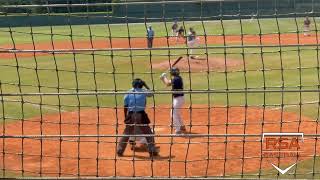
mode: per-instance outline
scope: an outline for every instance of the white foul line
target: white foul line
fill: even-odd
[[[285,105],[282,107],[276,107],[271,109],[274,110],[278,110],[283,108],[283,109],[291,107],[301,106],[298,104],[294,104],[292,105]],[[308,102],[302,103],[302,105],[308,104],[312,104],[319,103],[319,101],[310,101]]]
[[[44,109],[55,111],[59,111],[59,108],[57,108],[51,107],[47,105],[43,105],[33,104],[29,102],[25,102],[25,104],[35,107],[40,107]],[[18,100],[9,98],[5,97],[7,98],[3,98],[3,100],[18,102],[19,102]],[[67,112],[61,108],[60,109],[61,112]]]

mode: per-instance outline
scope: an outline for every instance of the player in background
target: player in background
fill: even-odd
[[[173,124],[174,129],[175,127],[175,133],[178,134],[182,134],[186,133],[186,129],[183,122],[181,115],[181,110],[183,106],[184,102],[184,93],[182,92],[172,93],[173,101],[171,113],[171,117]],[[170,86],[172,87],[172,91],[182,91],[183,89],[183,80],[181,76],[180,77],[180,72],[178,68],[174,67],[173,66],[170,70],[171,77],[170,81],[167,77],[166,73],[162,73],[160,77],[162,81],[166,86]]]
[[[179,35],[177,34],[178,30],[178,25],[177,21],[174,21],[174,22],[171,28],[172,28],[172,37]]]
[[[255,18],[255,14],[253,12],[251,15],[250,22],[253,22]]]
[[[178,40],[182,38],[184,41],[185,37],[184,35],[185,31],[184,29],[183,26],[179,26],[181,27],[177,30],[176,43],[178,43]]]
[[[154,35],[155,34],[153,28],[152,30],[152,26],[150,24],[147,29],[147,35],[146,33],[147,39],[147,46],[148,48],[152,48],[153,47],[153,43]]]
[[[304,21],[304,36],[310,36],[309,32],[310,30],[310,25],[311,23],[308,17],[307,15]]]
[[[187,37],[187,45],[190,50],[189,53],[190,58],[193,59],[198,58],[194,56],[193,55],[193,48],[198,46],[199,45],[197,35],[196,37],[196,33],[193,28],[189,28],[189,31]]]
[[[142,132],[138,134],[153,134],[149,125],[150,121],[148,116],[145,111],[146,103],[146,98],[152,96],[153,94],[149,89],[145,82],[138,78],[133,80],[132,85],[133,88],[129,90],[129,91],[124,97],[124,112],[125,118],[124,123],[125,121],[126,126],[123,133],[125,135],[134,135],[138,132]],[[160,155],[159,154],[158,150],[155,146],[155,142],[154,137],[150,136],[145,136],[146,140],[148,144],[148,150],[151,157]],[[121,137],[118,144],[117,149],[117,155],[122,157],[126,148],[129,138],[128,136],[124,137]],[[131,92],[145,92],[143,93],[133,93]],[[139,131],[135,131],[138,127]],[[144,86],[147,89],[143,89]]]

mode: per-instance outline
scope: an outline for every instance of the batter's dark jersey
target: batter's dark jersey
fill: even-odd
[[[172,91],[179,91],[183,90],[183,81],[181,77],[182,76],[174,76],[171,81],[172,87]],[[182,93],[173,93],[173,97],[177,97],[184,96],[184,94]]]

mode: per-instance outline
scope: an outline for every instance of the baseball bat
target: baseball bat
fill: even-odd
[[[170,68],[169,66],[168,71],[170,71],[170,69],[175,66],[183,57],[181,56],[175,60],[171,66],[171,68]]]
[[[179,58],[175,60],[173,64],[170,66],[173,67],[184,57],[180,56]]]

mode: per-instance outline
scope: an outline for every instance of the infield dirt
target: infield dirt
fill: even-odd
[[[151,161],[147,152],[132,152],[128,147],[123,157],[117,157],[115,153],[116,143],[116,138],[112,137],[88,138],[76,138],[34,139],[1,139],[0,148],[4,150],[0,158],[1,167],[19,172],[23,169],[28,175],[59,176],[152,176],[212,176],[233,175],[243,173],[256,172],[260,169],[272,169],[270,162],[278,162],[277,158],[261,158],[262,148],[261,137],[199,137],[195,138],[177,137],[173,138],[163,137],[156,138],[157,145],[160,146],[160,157]],[[260,134],[264,132],[302,132],[306,134],[315,134],[319,124],[309,118],[292,113],[269,109],[234,107],[230,108],[220,107],[209,108],[205,105],[192,105],[192,109],[186,107],[182,112],[184,121],[189,131],[195,134]],[[57,135],[61,134],[66,135],[109,135],[122,134],[123,128],[123,109],[104,109],[86,109],[79,112],[67,112],[60,114],[52,114],[11,123],[5,123],[5,127],[0,127],[2,133],[6,135]],[[149,108],[148,111],[152,124],[156,124],[155,128],[156,134],[170,134],[170,106],[158,106],[154,108]],[[315,139],[306,138],[300,150],[304,152],[299,157],[285,158],[279,159],[282,165],[306,159],[320,150],[318,146],[315,150]],[[120,123],[117,129],[116,123]]]
[[[38,43],[38,42],[33,45],[32,43],[28,44],[16,44],[15,47],[12,44],[8,45],[4,45],[0,46],[0,49],[36,50],[59,50],[63,49],[67,50],[78,49],[85,49],[118,48],[147,48],[147,43],[146,38],[112,38],[111,41],[107,40],[93,40],[91,43],[90,41],[78,40],[71,41],[71,40],[48,42]],[[200,36],[200,44],[217,44],[224,45],[222,44],[231,45],[253,45],[251,44],[260,45],[276,45],[311,44],[319,44],[316,35],[304,36],[301,34],[291,33],[293,34],[285,34],[277,35],[279,34],[255,35],[245,35],[241,36],[237,35],[215,36],[208,36],[205,38],[204,36]],[[175,38],[156,37],[154,40],[154,47],[172,47],[177,45]],[[2,58],[15,58],[15,53],[1,53],[0,56]],[[16,53],[17,57],[30,57],[34,56],[34,53],[27,52],[29,53]],[[51,53],[35,53],[35,55],[51,55]],[[183,44],[183,42],[178,42],[179,45]]]

